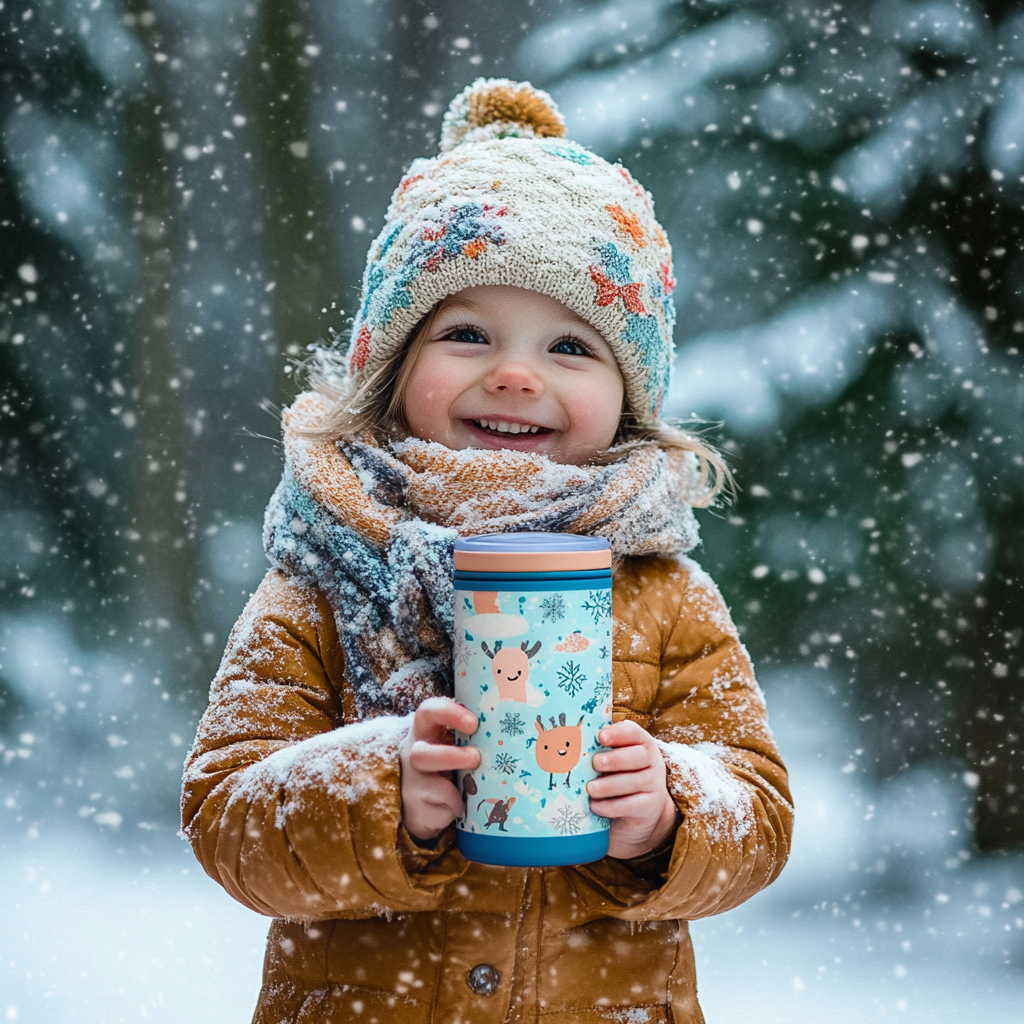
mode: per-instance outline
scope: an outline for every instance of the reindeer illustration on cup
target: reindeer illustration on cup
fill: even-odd
[[[491,661],[492,674],[497,687],[500,701],[510,701],[527,703],[526,685],[530,674],[530,659],[534,657],[542,646],[540,640],[528,647],[528,641],[523,641],[519,648],[512,647],[503,648],[501,640],[496,640],[492,651],[485,640],[481,644],[481,648]]]
[[[486,798],[480,801],[477,806],[477,812],[486,803],[491,805],[491,809],[483,828],[488,828],[493,824],[497,824],[500,832],[508,832],[505,826],[511,808],[517,798],[513,796],[503,800],[496,798]]]
[[[549,717],[551,728],[545,729],[541,716],[537,715],[535,727],[539,735],[535,748],[535,755],[538,766],[541,770],[549,773],[549,789],[554,788],[553,774],[565,774],[565,786],[571,787],[570,774],[579,762],[582,752],[582,725],[585,715],[581,717],[575,726],[567,726],[565,712],[559,714],[559,721],[557,726],[553,717]]]

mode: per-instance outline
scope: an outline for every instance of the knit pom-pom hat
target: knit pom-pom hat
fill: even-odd
[[[620,164],[613,165],[564,137],[564,122],[550,96],[527,83],[480,78],[456,97],[443,119],[439,156],[414,161],[393,195],[383,229],[370,250],[348,356],[348,374],[357,384],[405,344],[410,332],[439,300],[471,286],[506,285],[532,290],[556,299],[596,328],[612,348],[622,374],[630,409],[642,424],[653,424],[669,386],[673,355],[672,249],[654,215],[651,197]]]

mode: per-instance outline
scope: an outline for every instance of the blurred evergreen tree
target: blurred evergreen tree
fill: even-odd
[[[343,332],[356,300],[365,255],[401,169],[433,149],[444,104],[478,74],[529,77],[556,94],[576,138],[628,163],[654,192],[677,251],[680,359],[671,412],[723,418],[744,490],[734,510],[705,524],[705,560],[728,594],[759,664],[818,664],[824,685],[847,679],[865,731],[849,741],[881,776],[937,751],[964,756],[980,777],[978,841],[989,846],[1024,839],[1021,700],[1022,424],[1024,85],[1021,4],[879,1],[815,7],[725,0],[495,5],[484,0],[311,3],[307,0],[6,1],[0,12],[0,595],[0,742],[28,727],[62,747],[42,775],[94,757],[98,804],[157,803],[173,818],[181,751],[230,625],[262,571],[258,521],[279,469],[272,444],[247,432],[277,435],[260,402],[283,402],[293,387],[282,371],[332,327]],[[44,659],[33,678],[12,657],[15,639]],[[87,685],[75,674],[83,651],[94,657]],[[124,749],[111,717],[134,723]],[[161,678],[147,699],[139,682]]]
[[[743,490],[731,514],[705,526],[705,562],[731,598],[746,639],[760,664],[814,663],[825,685],[845,679],[865,727],[850,743],[881,777],[937,752],[961,756],[979,777],[977,840],[984,847],[1024,842],[1024,666],[1020,657],[1024,523],[1024,381],[1019,347],[1024,340],[1024,7],[1005,3],[885,0],[824,4],[650,1],[593,5],[532,33],[519,52],[521,70],[554,93],[579,140],[627,163],[652,190],[676,250],[680,351],[669,413],[722,419]]]
[[[120,821],[118,807],[151,818],[175,818],[182,748],[230,622],[263,567],[257,538],[252,570],[216,572],[225,559],[211,542],[232,520],[255,521],[277,470],[262,441],[260,467],[248,476],[245,425],[261,425],[260,401],[275,396],[274,339],[259,246],[251,157],[233,135],[247,120],[234,106],[256,7],[241,4],[95,3],[88,0],[35,4],[14,0],[0,8],[0,409],[0,516],[6,541],[0,561],[0,733],[26,737],[13,779],[34,818],[46,785],[58,786],[53,803],[65,805],[65,794],[92,790],[82,816],[104,809],[106,823]]]
[[[13,3],[4,4],[0,51],[0,123],[4,158],[0,166],[0,385],[2,389],[0,504],[5,542],[0,581],[5,701],[0,713],[2,732],[29,735],[37,760],[24,768],[43,786],[52,781],[97,789],[108,806],[166,795],[166,779],[158,773],[111,786],[105,752],[115,757],[122,729],[146,737],[135,756],[178,760],[167,734],[179,728],[180,705],[158,726],[151,713],[151,695],[132,685],[135,674],[164,677],[176,658],[193,650],[194,521],[182,496],[187,468],[184,425],[172,380],[176,377],[167,285],[170,188],[157,172],[164,149],[152,115],[161,103],[150,56],[112,5]],[[101,683],[82,667],[82,656],[102,650],[115,653],[118,669],[108,659]]]
[[[460,0],[437,10],[421,0],[326,5],[278,0],[7,0],[0,8],[0,557],[0,760],[18,820],[43,820],[58,803],[87,819],[100,810],[174,820],[182,749],[200,710],[228,630],[266,567],[258,535],[263,509],[278,476],[277,425],[262,405],[281,405],[295,386],[285,374],[330,327],[343,331],[356,300],[367,248],[403,167],[435,145],[441,109],[454,92],[482,70],[505,71],[529,23],[511,5],[498,11],[483,0]],[[69,786],[89,801],[65,800]]]

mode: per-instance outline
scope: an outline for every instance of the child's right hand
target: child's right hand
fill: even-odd
[[[468,735],[476,731],[478,718],[463,706],[448,698],[428,698],[417,708],[412,725],[401,747],[401,778],[402,821],[407,831],[416,839],[427,840],[435,837],[463,813],[462,797],[451,779],[451,771],[476,769],[481,761],[480,751],[473,746],[455,747],[453,729]]]

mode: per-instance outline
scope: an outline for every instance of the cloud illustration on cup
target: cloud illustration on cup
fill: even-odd
[[[497,602],[497,592],[478,591],[473,593],[473,605],[475,614],[462,620],[460,625],[472,635],[484,639],[505,639],[521,636],[529,631],[529,624],[522,615],[502,613]]]

